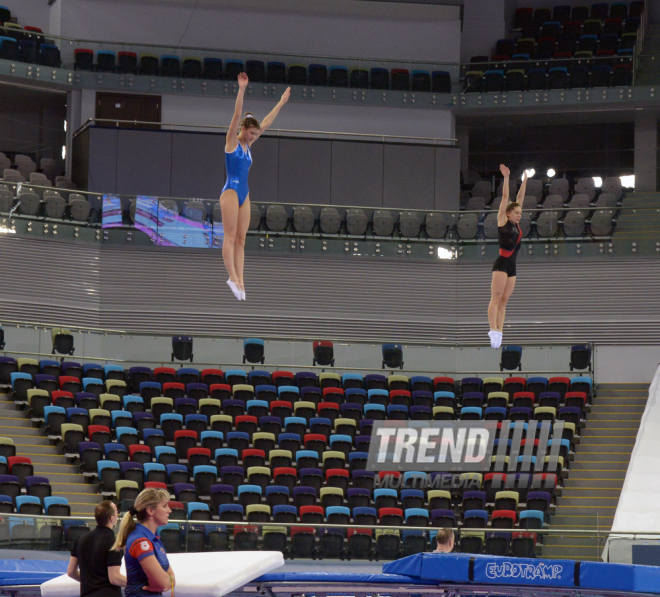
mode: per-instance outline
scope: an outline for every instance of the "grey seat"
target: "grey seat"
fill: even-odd
[[[534,217],[536,214],[537,209],[538,211],[538,207],[539,201],[535,195],[526,195],[523,200],[523,205],[524,211],[529,211]]]
[[[608,236],[611,234],[613,227],[613,220],[615,213],[613,210],[606,209],[602,209],[595,212],[590,221],[590,226],[592,235],[597,236]]]
[[[26,181],[25,177],[17,170],[12,169],[8,168],[3,171],[3,177],[4,181],[9,182],[21,183],[25,183]]]
[[[32,173],[36,172],[37,168],[35,163],[31,161],[25,161],[21,160],[16,162],[16,168],[20,173],[23,176],[28,180]]]
[[[197,222],[201,222],[205,221],[206,217],[206,211],[205,207],[202,202],[194,201],[188,201],[185,205],[183,213],[185,217],[193,221]]]
[[[249,228],[249,230],[258,230],[262,224],[263,216],[263,210],[261,206],[251,202],[250,206],[251,212]]]
[[[530,234],[531,230],[532,222],[532,215],[528,210],[524,210],[521,217],[519,224],[522,234],[522,238],[528,238]]]
[[[427,213],[425,220],[425,228],[427,236],[432,239],[444,239],[447,233],[448,227],[448,223],[443,214],[439,213]]]
[[[584,211],[577,210],[573,210],[568,212],[563,221],[563,229],[566,237],[583,237],[585,232],[585,221],[586,215]]]
[[[56,165],[57,163],[54,159],[50,158],[42,158],[40,161],[39,165],[41,170],[43,170],[47,167]]]
[[[585,194],[588,196],[590,203],[594,200],[596,192],[595,182],[593,178],[580,178],[575,186],[574,190],[576,194]]]
[[[590,206],[590,199],[588,195],[580,193],[581,194],[575,194],[571,199],[568,207],[571,209],[588,209]]]
[[[333,207],[326,207],[321,209],[319,220],[321,232],[325,234],[337,234],[341,227],[342,219],[337,209]]]
[[[542,238],[554,238],[557,234],[559,226],[558,224],[559,218],[558,212],[543,212],[536,222],[538,235]]]
[[[295,206],[293,209],[292,220],[295,231],[301,233],[311,233],[315,225],[315,217],[312,209],[308,206]]]
[[[48,180],[45,174],[44,174],[40,172],[32,172],[29,177],[29,179],[30,183],[37,184],[41,184],[36,181],[44,180],[42,181],[44,181]]]
[[[346,227],[349,235],[354,235],[361,236],[366,234],[368,226],[368,219],[364,211],[365,210],[352,208],[347,210],[346,215]]]
[[[86,222],[89,219],[91,210],[91,205],[87,199],[83,195],[72,193],[69,197],[69,212],[72,219],[76,221]],[[135,215],[135,204],[134,201],[131,205],[133,222]]]
[[[456,225],[457,233],[460,239],[472,239],[476,238],[478,231],[478,226],[479,216],[475,213],[463,213],[461,216]]]
[[[482,197],[472,196],[468,201],[465,210],[468,211],[478,211],[480,212],[485,210],[486,203],[486,199]]]
[[[4,156],[0,156],[0,172],[4,172],[4,170],[9,169],[11,169],[11,161],[7,158]]]
[[[43,197],[44,199],[50,196],[61,197],[62,197],[61,193],[59,191],[52,189],[46,189],[45,191],[44,189]],[[82,195],[79,196],[82,197]]]
[[[66,208],[66,203],[64,199],[60,196],[54,196],[52,195],[47,197],[44,201],[46,217],[58,219],[62,219]]]
[[[159,202],[159,207],[166,209],[172,212],[177,215],[180,213],[178,205],[176,201],[172,199],[160,199]],[[58,183],[58,185],[60,184],[62,183]]]
[[[497,213],[490,213],[484,221],[483,226],[484,234],[487,239],[498,239],[498,232]]]
[[[418,238],[421,231],[421,221],[418,214],[415,212],[401,212],[399,216],[399,231],[402,237],[407,238]]]
[[[389,211],[385,210],[376,210],[373,215],[372,222],[372,228],[375,236],[392,236],[394,229],[394,219]]]
[[[61,181],[56,183],[56,187],[60,189],[77,190],[77,186],[74,183],[65,181]]]
[[[11,209],[14,199],[13,195],[10,191],[6,190],[0,190],[0,212],[4,213],[8,213]]]
[[[268,230],[275,232],[283,232],[287,227],[289,220],[288,216],[284,207],[280,205],[273,204],[268,206],[266,214],[266,223]]]
[[[526,192],[526,201],[528,196],[535,196],[538,202],[540,203],[543,197],[543,184],[541,180],[536,179],[532,178],[527,181]]]
[[[548,195],[545,200],[542,206],[543,209],[560,209],[564,207],[564,202],[563,198],[559,195]]]
[[[36,216],[38,214],[41,202],[39,196],[34,193],[27,192],[23,192],[19,197],[20,204],[19,209],[20,213],[24,215]]]
[[[601,193],[610,193],[614,195],[617,202],[620,200],[623,190],[620,177],[607,177],[603,182],[601,189]]]
[[[615,194],[610,192],[602,192],[595,204],[597,208],[617,208],[617,199]]]
[[[567,179],[556,179],[551,182],[548,191],[548,195],[558,195],[562,197],[563,202],[567,202],[569,195],[569,184]]]
[[[471,192],[471,197],[481,197],[485,198],[488,203],[493,198],[492,191],[492,185],[490,181],[482,180],[477,182],[476,182]]]

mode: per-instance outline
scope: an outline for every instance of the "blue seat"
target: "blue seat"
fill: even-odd
[[[69,506],[67,498],[59,496],[48,496],[43,499],[45,515],[49,515],[49,510],[51,506]]]
[[[244,515],[244,507],[240,504],[221,504],[218,508],[218,513],[222,521],[222,515],[226,513],[235,513],[240,514],[241,519]]]
[[[369,516],[377,518],[377,512],[376,508],[372,507],[355,507],[352,512],[354,520],[356,516]]]
[[[181,73],[181,62],[179,57],[175,55],[165,54],[160,56],[161,66],[161,76],[174,77],[179,77]]]
[[[160,423],[161,427],[165,421],[177,421],[183,426],[184,419],[182,415],[177,413],[161,413],[159,424]]]
[[[91,371],[97,373],[104,376],[104,371],[103,367],[99,364],[95,363],[84,363],[83,366],[83,377],[93,377],[87,374]]]
[[[147,428],[142,431],[143,440],[146,445],[148,442],[148,438],[152,436],[165,437],[163,431],[160,429],[151,428]],[[155,446],[158,447],[164,447],[162,446]]]
[[[255,338],[245,338],[243,342],[244,353],[243,358],[243,363],[247,362],[252,363],[264,363],[264,353],[265,343],[263,339]],[[251,81],[257,82],[254,77],[250,77]],[[263,70],[263,63],[261,63],[261,70]],[[248,65],[250,65],[249,63],[254,61],[248,61]]]
[[[188,479],[189,477],[189,473],[187,468],[185,465],[176,463],[177,464],[169,464],[165,465],[166,472],[169,480],[171,484],[179,481],[172,481],[171,476],[174,473],[180,473],[185,474],[185,478]]]
[[[304,468],[310,468],[309,463],[304,466],[300,466],[300,460],[304,458],[313,460],[314,464],[314,468],[318,463],[319,457],[318,452],[311,450],[298,450],[295,455],[296,463],[299,469]]]
[[[240,381],[236,380],[232,380],[234,381],[228,385],[233,385],[236,383],[240,383],[242,384],[247,383],[248,375],[246,371],[238,369],[230,369],[225,371],[225,378],[228,384],[231,377],[235,377],[240,378]]]
[[[389,392],[384,389],[369,389],[367,392],[367,399],[368,403],[378,404],[382,404],[386,406],[389,404]]]
[[[66,411],[63,407],[55,406],[45,406],[44,409],[44,417],[46,425],[49,424],[48,420],[50,415],[54,415],[55,413],[66,416]]]
[[[144,401],[141,396],[131,395],[126,395],[122,398],[125,410],[133,413],[137,411],[129,411],[130,405],[139,405],[143,412],[144,409]],[[150,382],[144,382],[147,383],[152,383]]]
[[[349,508],[344,506],[327,506],[325,512],[326,518],[331,515],[336,514],[345,515],[350,517],[351,513]],[[335,529],[335,532],[341,532],[341,529]]]
[[[465,418],[472,419],[477,419],[482,420],[482,408],[478,407],[462,407],[460,413],[461,419]]]
[[[351,436],[343,434],[332,434],[329,438],[329,444],[331,450],[335,450],[347,452],[349,449],[350,451],[353,441]]]
[[[270,372],[263,370],[252,370],[248,372],[248,383],[254,386],[256,391],[256,387],[260,385],[271,385],[271,377]]]
[[[384,420],[386,417],[386,409],[384,405],[380,404],[366,404],[363,408],[365,417],[369,419],[378,420]]]
[[[127,419],[133,422],[133,417],[131,412],[120,410],[111,411],[112,423],[113,428],[117,428],[117,419]],[[120,427],[129,427],[125,423],[124,425],[120,425]]]
[[[97,61],[96,70],[99,72],[111,72],[115,69],[116,56],[115,52],[107,50],[99,50],[97,53]]]
[[[477,524],[482,524],[484,529],[487,525],[488,519],[488,512],[484,510],[476,509],[471,510],[464,511],[463,523],[464,521],[464,528],[483,528],[480,526],[474,527],[470,526],[466,526],[466,522],[470,519],[474,519],[476,521],[482,521]]]
[[[420,517],[425,518],[428,525],[429,515],[428,510],[421,508],[409,508],[404,511],[404,517],[407,524],[410,517]],[[416,524],[412,526],[423,526]]]
[[[198,511],[211,512],[208,504],[200,502],[189,502],[186,504],[187,508],[187,515],[190,520],[193,512]]]
[[[370,88],[375,89],[386,90],[390,88],[390,74],[388,69],[379,67],[375,67],[370,69]]]
[[[278,387],[278,400],[287,400],[287,395],[291,395],[290,397],[297,401],[300,394],[300,390],[295,386],[291,386],[283,385]]]
[[[244,63],[239,60],[225,60],[225,79],[231,81],[236,81],[239,73],[244,72]]]
[[[348,87],[349,83],[348,69],[344,66],[333,65],[329,67],[329,77],[328,82],[329,86],[334,87]]]
[[[115,469],[120,470],[120,466],[118,462],[107,460],[102,460],[97,463],[97,473],[100,479],[103,469]],[[107,447],[110,444],[106,444]]]
[[[403,485],[407,486],[409,481],[412,479],[421,479],[423,483],[427,477],[426,473],[418,471],[405,471],[403,474]],[[401,496],[404,497],[403,490],[402,491]],[[413,491],[419,491],[414,489]],[[410,491],[412,490],[404,490],[406,491]]]
[[[204,69],[204,73],[203,77],[206,79],[213,80],[222,79],[223,75],[223,67],[222,60],[218,58],[208,57],[203,59]]]
[[[122,367],[118,365],[105,365],[104,367],[104,371],[106,378],[107,379],[108,379],[108,375],[113,373],[120,373],[124,375],[125,375],[125,371],[124,371],[123,367]],[[115,53],[110,52],[113,54]]]
[[[326,65],[318,64],[310,64],[308,68],[308,84],[311,86],[328,86],[328,69]]]
[[[88,378],[86,377],[82,379],[83,388],[84,392],[88,392],[98,396],[98,394],[105,392],[105,388],[103,380],[93,377]]]
[[[484,418],[487,420],[495,420],[502,421],[506,418],[507,414],[507,409],[504,407],[487,407],[484,412]]]
[[[523,521],[525,521],[526,528],[532,528],[539,529],[543,527],[544,519],[544,514],[542,511],[534,510],[525,510],[520,513],[520,526],[523,526]]]
[[[348,390],[347,386],[355,388],[363,388],[364,379],[361,374],[352,373],[342,374],[342,387]]]
[[[407,406],[399,404],[392,404],[387,406],[387,419],[400,420],[404,420],[408,419],[409,415],[409,410]]]
[[[162,472],[166,474],[166,468],[163,464],[156,462],[148,462],[143,464],[143,468],[145,475],[145,477],[148,481],[148,474],[151,472]]]
[[[27,380],[32,381],[32,376],[26,373],[18,372],[12,372],[10,375],[10,379],[12,387],[15,391],[16,387],[16,383],[20,380]]]
[[[260,499],[263,494],[262,488],[257,485],[242,485],[238,487],[237,494],[240,502],[240,499],[243,494],[254,494],[258,496],[258,500],[251,503],[259,503]]]
[[[113,442],[109,442],[103,445],[103,449],[104,447],[105,458],[108,459],[113,451],[117,451],[127,453],[127,449],[124,445],[117,443]]]
[[[177,459],[176,451],[174,447],[170,446],[156,446],[154,449],[154,454],[157,462],[160,462],[161,457],[165,457],[169,456]]]
[[[26,508],[28,514],[42,514],[42,508],[40,499],[38,497],[29,495],[20,495],[16,497],[16,510],[20,515],[23,506],[31,505],[33,508]]]
[[[345,391],[345,402],[350,403],[364,404],[367,400],[367,392],[362,388],[347,388]],[[314,388],[315,390],[318,388]]]

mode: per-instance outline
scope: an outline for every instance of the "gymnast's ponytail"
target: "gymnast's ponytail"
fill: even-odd
[[[251,128],[255,128],[260,129],[261,127],[260,123],[254,116],[251,112],[246,112],[243,119],[239,125],[247,129]]]
[[[169,501],[170,495],[165,489],[147,488],[142,491],[135,500],[135,504],[124,515],[121,521],[119,530],[117,534],[116,540],[112,548],[114,550],[121,550],[125,548],[128,537],[136,528],[135,516],[140,523],[144,521],[148,516],[147,508],[156,508],[164,501]]]

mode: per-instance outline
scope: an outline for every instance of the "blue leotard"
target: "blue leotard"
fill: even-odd
[[[239,206],[243,205],[249,193],[248,184],[248,176],[249,170],[252,164],[252,158],[249,145],[245,151],[239,141],[236,149],[230,153],[225,151],[225,159],[227,176],[227,180],[223,190],[231,189],[235,191],[238,196]]]

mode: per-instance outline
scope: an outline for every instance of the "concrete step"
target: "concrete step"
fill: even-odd
[[[53,490],[53,495],[55,496],[66,497],[70,504],[76,503],[77,504],[83,504],[95,506],[103,499],[101,495],[97,493],[93,493],[87,494],[68,491],[57,491]]]
[[[586,454],[580,454],[579,459],[579,464],[599,464],[603,463],[612,464],[612,463],[623,464],[623,468],[627,468],[630,458],[630,451],[626,452],[612,453],[599,453],[595,452]],[[578,464],[577,462],[573,464]]]
[[[593,491],[597,490],[602,487],[620,490],[623,484],[623,478],[617,479],[612,479],[596,478],[592,479],[586,478],[574,478],[572,474],[571,479],[564,481],[564,492],[570,488]],[[567,494],[562,493],[562,497]]]
[[[51,454],[45,453],[41,454],[33,452],[31,453],[22,453],[23,456],[28,456],[34,465],[51,466],[70,466],[67,462],[66,457],[62,454]]]
[[[8,416],[0,416],[0,426],[6,426],[17,429],[18,428],[36,428],[33,424],[31,420],[20,416],[20,413],[8,413]],[[19,416],[9,416],[9,414],[14,414]]]
[[[637,430],[630,429],[600,428],[596,425],[593,426],[589,425],[582,431],[581,437],[583,441],[587,441],[587,438],[595,438],[593,439],[605,438],[619,441],[636,439],[637,435]]]
[[[11,435],[12,438],[16,447],[17,455],[23,455],[23,452],[34,451],[44,453],[57,453],[60,451],[44,437],[19,437],[15,435]]]
[[[580,445],[579,450],[580,459],[581,461],[584,454],[625,454],[629,455],[632,451],[634,444],[626,444],[612,443],[605,441],[596,441],[592,439],[588,442],[583,441]]]
[[[586,427],[594,431],[606,430],[607,429],[612,429],[628,433],[633,431],[636,433],[639,428],[639,425],[641,417],[633,419],[633,418],[620,419],[612,418],[608,420],[601,418],[595,420],[589,419]]]
[[[562,493],[562,504],[567,500],[576,499],[580,499],[587,498],[595,500],[602,500],[602,503],[609,504],[606,500],[619,498],[621,493],[621,486],[617,487],[605,486],[601,481],[600,486],[585,486],[582,482],[577,486],[569,487],[565,486]],[[595,493],[598,497],[594,497]]]
[[[627,470],[603,470],[585,469],[584,467],[576,468],[578,464],[575,464],[571,470],[570,483],[575,484],[598,482],[602,482],[623,483]]]
[[[0,425],[0,436],[11,436],[12,438],[21,437],[44,437],[44,434],[42,430],[31,426],[27,427],[12,426],[4,425]]]
[[[49,468],[39,470],[35,469],[35,475],[44,476],[48,477],[51,485],[56,484],[59,486],[65,486],[65,488],[76,486],[76,487],[80,484],[81,476],[77,471],[56,471]]]

